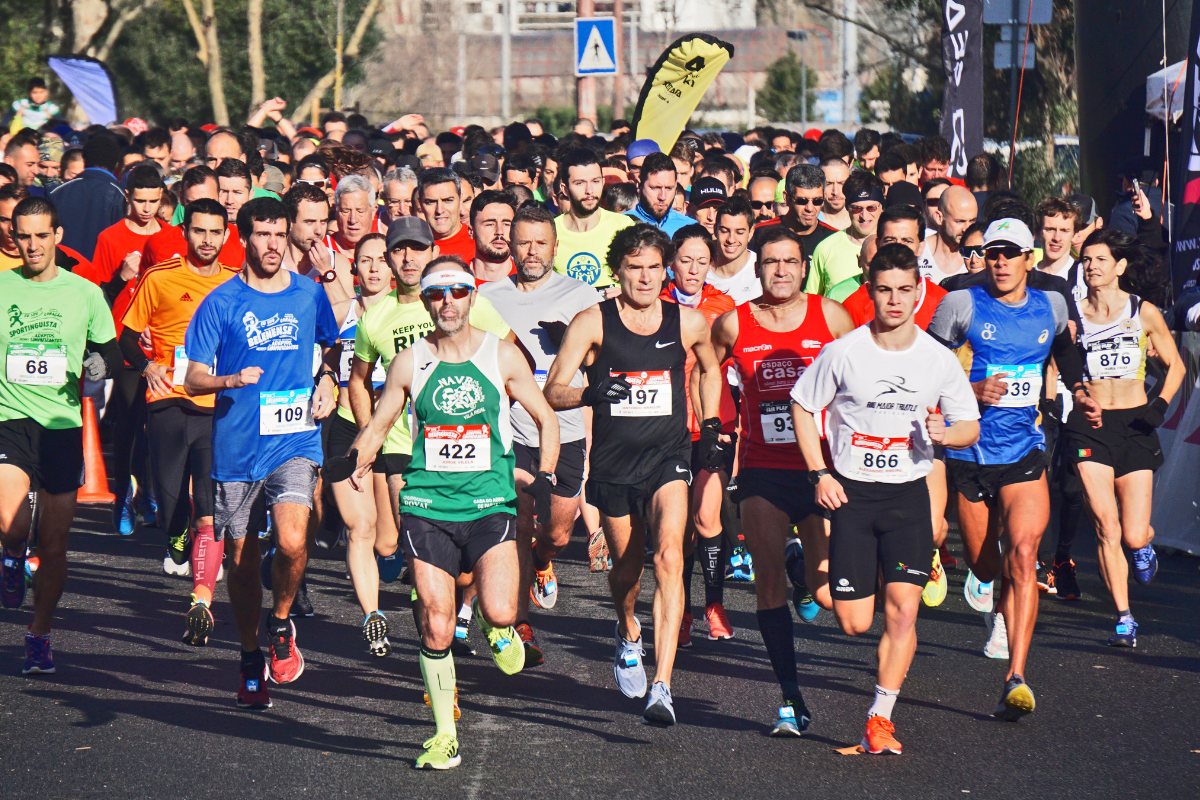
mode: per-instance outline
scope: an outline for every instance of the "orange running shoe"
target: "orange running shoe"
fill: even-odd
[[[538,607],[544,609],[552,609],[556,603],[558,591],[557,582],[552,563],[549,563],[544,571],[538,570],[534,566],[534,577],[530,589],[530,597]]]
[[[869,718],[867,722],[864,736],[861,742],[862,749],[869,754],[881,754],[886,753],[901,754],[902,746],[894,737],[895,727],[889,719],[877,715]]]
[[[683,615],[679,632],[677,648],[688,648],[692,646],[691,635],[691,630],[694,618],[691,611],[686,611]]]
[[[734,637],[734,633],[722,603],[714,603],[706,606],[705,615],[709,627],[708,640],[726,640]]]
[[[530,667],[541,665],[544,661],[544,655],[529,623],[525,622],[519,622],[514,625],[515,631],[522,642],[525,652],[525,666]]]
[[[455,690],[453,711],[454,719],[457,723],[461,716],[461,711],[458,698],[458,689],[456,685]],[[424,693],[424,704],[431,707],[431,701],[428,693]]]
[[[598,529],[590,534],[588,546],[590,572],[606,572],[609,568],[609,553],[607,544],[602,531]]]

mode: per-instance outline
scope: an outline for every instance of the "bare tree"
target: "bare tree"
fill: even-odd
[[[320,98],[333,86],[336,75],[336,68],[330,70],[315,83],[313,87],[302,101],[294,107],[292,122],[299,125],[311,110],[313,102],[319,102]],[[370,0],[364,9],[345,48],[345,57],[352,59],[358,58],[361,42],[372,20],[381,7],[381,0]]]
[[[263,103],[266,98],[265,85],[265,76],[262,41],[262,26],[263,0],[248,0],[248,57],[251,80],[250,108],[254,109]]]
[[[220,51],[213,0],[201,0],[203,17],[198,17],[193,0],[183,0],[185,12],[197,41],[197,58],[206,68],[215,123],[222,126],[229,126],[229,118],[223,85],[223,77],[220,59]]]

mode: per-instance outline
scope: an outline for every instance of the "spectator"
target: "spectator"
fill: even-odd
[[[63,237],[62,244],[76,251],[90,261],[94,254],[96,242],[100,233],[123,218],[125,194],[117,180],[116,173],[122,157],[121,146],[112,135],[101,133],[90,138],[83,147],[82,154],[85,168],[78,178],[60,186],[49,195],[58,210],[62,221]]]

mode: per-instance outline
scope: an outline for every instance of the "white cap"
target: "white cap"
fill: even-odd
[[[984,234],[984,246],[985,250],[995,245],[1011,245],[1016,246],[1025,252],[1031,252],[1034,248],[1033,238],[1027,226],[1020,220],[1013,218],[1004,218],[993,221],[987,228]]]

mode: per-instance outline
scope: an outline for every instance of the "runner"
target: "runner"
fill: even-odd
[[[236,701],[240,708],[263,709],[272,706],[265,685],[266,675],[280,685],[300,678],[305,662],[296,645],[296,630],[288,615],[307,561],[306,533],[321,456],[320,432],[315,422],[333,411],[337,377],[334,369],[338,326],[324,292],[317,285],[281,268],[289,224],[285,206],[278,200],[260,197],[243,205],[237,226],[247,255],[238,277],[213,289],[197,309],[188,328],[185,347],[189,362],[184,387],[189,397],[218,393],[213,421],[214,536],[230,553],[232,569],[227,584],[241,645],[241,684]],[[269,510],[277,543],[272,576],[273,602],[267,625],[270,648],[269,672],[258,641],[262,600],[259,570],[261,557],[257,537],[246,534],[266,530],[265,512]],[[319,346],[324,364],[314,382],[314,352]]]
[[[1138,625],[1130,611],[1128,593],[1128,568],[1122,545],[1132,550],[1133,576],[1142,586],[1153,580],[1158,568],[1150,522],[1154,471],[1164,462],[1155,427],[1161,426],[1168,406],[1185,377],[1186,369],[1160,311],[1151,303],[1119,288],[1135,246],[1133,238],[1111,227],[1094,232],[1084,243],[1081,264],[1089,293],[1077,303],[1082,325],[1078,342],[1084,364],[1084,391],[1102,410],[1099,424],[1088,419],[1084,411],[1074,407],[1066,423],[1067,454],[1082,480],[1088,510],[1097,531],[1100,574],[1115,603],[1118,617],[1114,633],[1108,639],[1108,645],[1136,647]],[[1149,402],[1145,389],[1146,353],[1152,347],[1168,369],[1157,397]]]
[[[329,232],[323,240],[327,248],[344,256],[347,262],[353,257],[358,242],[369,233],[381,233],[383,229],[379,219],[376,192],[369,180],[362,175],[352,174],[343,177],[337,184],[333,199],[334,218],[337,224],[336,231]]]
[[[21,254],[23,266],[0,273],[0,286],[7,305],[8,326],[0,330],[0,344],[6,352],[7,369],[0,381],[0,480],[0,604],[9,609],[19,608],[24,600],[26,551],[33,521],[29,492],[37,492],[38,523],[37,552],[40,563],[33,577],[34,615],[26,633],[23,674],[55,673],[50,641],[51,621],[67,579],[67,539],[76,507],[77,489],[82,485],[84,464],[80,391],[82,377],[101,381],[121,364],[111,315],[100,290],[86,280],[58,268],[54,255],[63,235],[55,205],[40,197],[25,197],[12,211],[13,237]]]
[[[939,284],[948,277],[968,271],[960,249],[963,233],[975,223],[978,211],[974,196],[963,187],[950,185],[940,194],[938,222],[934,234],[925,239],[919,261],[922,275]]]
[[[455,171],[441,166],[423,170],[419,176],[415,197],[416,213],[426,221],[432,230],[441,255],[456,255],[469,265],[475,256],[475,246],[469,227],[462,222],[469,212],[469,203],[463,209],[463,201],[467,192],[463,187],[464,179]]]
[[[125,314],[119,342],[125,360],[136,374],[145,377],[146,427],[150,473],[159,513],[164,523],[174,519],[177,506],[182,505],[186,514],[190,486],[190,524],[179,552],[187,559],[190,539],[190,570],[193,580],[192,605],[187,614],[184,643],[198,647],[205,646],[215,624],[211,610],[215,583],[220,577],[223,552],[216,542],[213,529],[212,420],[216,397],[211,394],[190,398],[183,388],[189,364],[184,344],[187,328],[198,306],[212,290],[234,276],[237,270],[218,261],[227,232],[226,210],[214,200],[200,199],[186,209],[183,224],[188,247],[186,255],[157,265],[140,276],[134,296]],[[139,342],[143,330],[149,330],[154,356],[148,359]]]
[[[514,274],[515,268],[510,245],[511,226],[517,209],[517,202],[511,193],[486,190],[474,198],[471,207],[471,225],[475,246],[475,258],[470,264],[478,286]]]
[[[782,225],[795,233],[802,241],[805,261],[811,259],[816,247],[827,238],[836,233],[836,229],[820,221],[819,216],[824,199],[825,175],[821,168],[810,164],[800,164],[790,169],[784,182],[787,211],[783,215],[755,226],[755,236],[765,229],[775,225]]]
[[[518,504],[513,475],[515,462],[508,398],[512,398],[530,413],[539,432],[540,456],[535,480],[522,490],[534,499],[536,520],[549,523],[559,440],[557,418],[539,391],[520,349],[469,323],[468,316],[476,298],[473,276],[460,258],[442,257],[431,260],[421,273],[420,286],[423,311],[434,320],[435,329],[396,355],[375,411],[345,457],[331,461],[326,477],[334,482],[354,468],[353,481],[360,485],[410,399],[415,433],[420,443],[405,470],[400,531],[406,557],[413,562],[414,585],[422,601],[420,667],[436,722],[436,734],[423,744],[424,752],[415,762],[416,768],[449,769],[461,764],[455,721],[456,678],[450,648],[455,636],[455,579],[464,571],[476,574],[479,592],[473,605],[475,619],[486,634],[495,663],[507,676],[519,672],[525,664],[525,650],[513,627],[517,614],[519,571],[514,522]]]
[[[647,155],[640,168],[638,185],[639,203],[626,214],[638,222],[652,224],[669,236],[694,221],[673,208],[672,203],[678,194],[678,181],[675,165],[669,155],[658,152]]]
[[[850,226],[828,237],[813,250],[806,291],[812,294],[819,294],[841,301],[859,289],[863,282],[863,270],[859,265],[860,254],[865,241],[875,235],[884,200],[882,185],[873,174],[859,169],[846,178],[843,188]]]
[[[386,618],[379,608],[379,584],[381,580],[390,583],[399,577],[404,564],[398,541],[398,531],[389,498],[385,467],[390,457],[376,459],[372,480],[363,482],[359,492],[346,480],[331,486],[336,505],[346,530],[346,560],[351,583],[364,616],[362,632],[371,656],[384,657],[391,651]],[[368,233],[357,242],[351,274],[358,280],[359,295],[334,307],[335,318],[340,319],[339,382],[338,406],[325,439],[325,459],[344,456],[359,431],[353,410],[354,395],[349,388],[354,362],[354,351],[359,321],[368,309],[388,296],[392,276],[387,262],[386,241],[383,234]],[[387,371],[377,364],[371,373],[366,416],[370,413],[370,400],[382,387]]]
[[[956,357],[915,325],[913,317],[922,282],[915,254],[902,244],[884,245],[872,260],[868,284],[875,307],[875,319],[825,348],[799,378],[791,392],[791,416],[818,504],[831,512],[828,579],[833,586],[833,611],[844,633],[854,637],[868,632],[874,623],[877,593],[882,590],[885,622],[878,649],[877,683],[861,746],[868,754],[901,753],[891,718],[898,693],[910,667],[917,644],[915,625],[922,591],[929,578],[933,541],[926,476],[934,462],[935,447],[960,449],[972,446],[979,438],[979,407]],[[833,471],[828,470],[814,414],[826,414]]]
[[[754,213],[745,198],[733,197],[718,206],[714,226],[714,235],[717,245],[710,269],[706,277],[707,284],[732,298],[736,305],[757,298],[763,291],[756,270],[756,255],[749,247],[754,221]]]
[[[683,618],[679,636],[679,647],[690,647],[692,625],[691,580],[695,560],[694,549],[698,545],[705,588],[705,616],[710,640],[730,639],[735,635],[723,605],[726,557],[721,516],[725,490],[732,474],[736,447],[736,411],[728,382],[722,382],[720,409],[721,431],[730,443],[723,446],[724,459],[719,468],[710,470],[702,461],[700,449],[700,423],[695,414],[692,379],[695,356],[689,352],[685,366],[685,383],[689,387],[688,426],[692,441],[692,471],[694,478],[688,527],[685,533],[683,575],[685,597]],[[674,256],[671,263],[673,278],[660,295],[661,300],[680,304],[700,311],[710,325],[724,313],[733,309],[735,304],[731,297],[705,282],[717,243],[701,225],[693,224],[680,229],[673,238]]]
[[[614,284],[614,278],[604,266],[610,244],[617,232],[634,224],[634,220],[629,216],[604,210],[599,207],[604,185],[600,164],[594,153],[586,148],[574,148],[566,151],[559,163],[558,182],[568,202],[560,205],[561,214],[555,221],[558,246],[553,267],[556,271],[600,289]]]
[[[313,185],[298,182],[285,194],[283,201],[290,220],[287,244],[284,254],[284,268],[317,281],[323,285],[331,303],[346,303],[355,296],[354,281],[349,258],[331,246],[328,234],[330,207],[324,191]]]
[[[927,331],[949,348],[970,344],[969,377],[982,409],[980,442],[966,450],[946,452],[948,485],[956,499],[965,558],[972,572],[963,590],[975,610],[990,611],[994,601],[988,583],[1003,573],[999,610],[995,615],[991,640],[1007,641],[1010,662],[1000,703],[993,714],[1011,722],[1035,710],[1035,697],[1023,678],[1037,612],[1038,590],[1036,578],[1038,545],[1049,518],[1049,497],[1045,475],[1044,435],[1037,423],[1039,399],[1043,396],[1043,366],[1052,353],[1065,384],[1073,390],[1077,402],[1088,405],[1087,419],[1099,418],[1100,408],[1083,393],[1080,357],[1071,340],[1066,303],[1060,294],[1026,287],[1032,265],[1033,238],[1022,221],[1006,217],[990,223],[984,239],[987,284],[949,293],[941,302]]]
[[[824,204],[818,217],[821,222],[841,232],[850,226],[850,216],[847,210],[847,197],[843,190],[846,181],[850,175],[850,169],[845,160],[839,157],[829,157],[822,160],[819,166],[825,175]]]
[[[148,240],[143,249],[139,272],[145,272],[153,265],[186,255],[187,245],[182,224],[165,226]],[[199,199],[218,200],[218,183],[215,174],[207,166],[195,166],[188,169],[178,183],[180,194],[180,206],[184,208]],[[229,233],[218,259],[220,263],[231,265],[243,263],[244,253],[237,231],[235,221],[231,220],[228,226]]]
[[[534,376],[539,385],[544,385],[568,324],[580,313],[601,300],[590,285],[552,271],[557,236],[553,216],[539,208],[526,207],[518,211],[512,226],[512,250],[517,274],[485,285],[480,296],[491,301],[534,362]],[[532,497],[520,497],[516,531],[521,573],[516,630],[526,648],[526,667],[542,664],[544,655],[529,622],[530,599],[542,610],[555,607],[559,588],[552,562],[568,544],[583,486],[586,457],[586,431],[583,410],[556,411],[561,442],[556,469],[557,481],[552,492],[549,523],[535,528]],[[538,430],[534,420],[521,405],[512,406],[517,487],[528,486],[535,480],[540,456]],[[584,385],[583,373],[578,371],[569,381],[577,389]]]
[[[690,216],[698,222],[711,233],[715,233],[714,229],[717,209],[729,199],[723,184],[717,178],[700,178],[692,185],[689,197]]]
[[[813,621],[820,607],[831,608],[828,580],[828,543],[823,511],[817,506],[810,483],[802,479],[807,467],[798,448],[788,409],[788,392],[824,345],[854,329],[846,309],[831,299],[804,293],[804,255],[802,239],[782,224],[760,231],[754,241],[762,296],[721,316],[712,327],[717,359],[732,358],[742,387],[740,410],[741,445],[737,495],[743,530],[755,567],[755,588],[759,628],[784,699],[770,735],[799,737],[807,730],[811,717],[799,690],[792,619],[787,606],[788,579],[793,583],[793,603],[802,620]],[[804,554],[787,553],[794,528]]]
[[[620,296],[578,314],[569,326],[561,348],[550,369],[545,390],[547,401],[558,411],[593,406],[593,436],[586,493],[588,502],[598,508],[613,565],[608,580],[617,615],[614,675],[622,694],[631,698],[646,696],[647,682],[642,662],[644,651],[640,626],[634,614],[647,543],[654,548],[656,587],[653,603],[656,673],[643,716],[649,722],[668,726],[675,723],[670,684],[683,609],[682,544],[688,509],[687,490],[691,478],[684,375],[687,351],[695,352],[700,371],[701,423],[700,452],[706,466],[716,466],[723,458],[717,414],[721,376],[702,314],[658,299],[671,253],[671,243],[656,227],[641,223],[619,232],[608,250],[608,267],[620,282]],[[586,367],[588,388],[569,386],[580,366]]]

